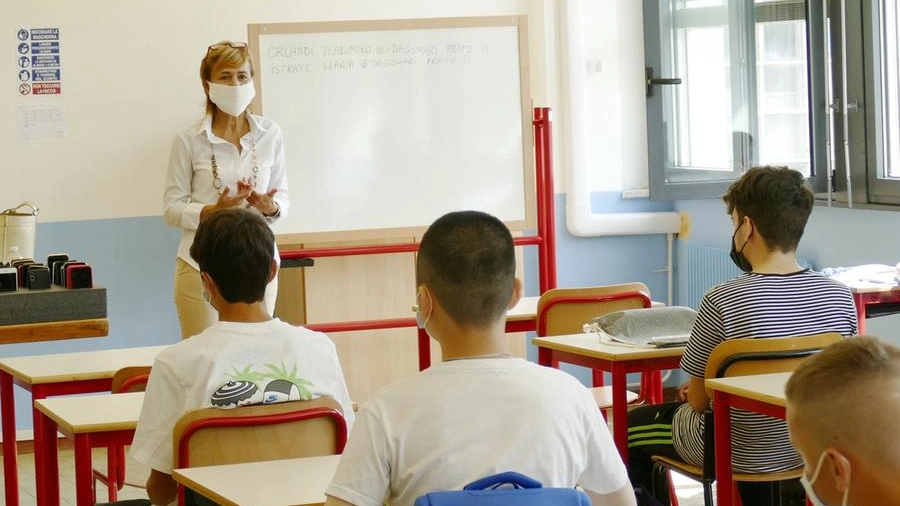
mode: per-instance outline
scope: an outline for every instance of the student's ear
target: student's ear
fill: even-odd
[[[267,280],[267,284],[273,281],[277,275],[278,271],[278,266],[277,262],[273,259],[271,263],[270,269],[270,273]]]
[[[514,277],[514,282],[512,296],[509,304],[508,305],[507,309],[512,309],[519,302],[522,297],[523,287],[522,281],[518,277]]]
[[[828,454],[826,461],[832,471],[831,473],[833,477],[835,490],[842,492],[850,485],[851,475],[851,465],[848,458],[840,452],[833,448],[829,448],[825,450]]]

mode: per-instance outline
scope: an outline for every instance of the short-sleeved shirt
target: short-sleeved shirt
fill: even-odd
[[[693,377],[703,378],[709,356],[718,343],[735,338],[764,338],[809,335],[834,331],[845,336],[857,335],[857,317],[852,295],[846,286],[810,270],[806,270],[784,275],[748,273],[711,288],[702,298],[691,336],[681,363],[681,368]],[[790,444],[785,421],[742,410],[732,410],[733,463],[736,472],[778,472],[799,467],[803,462]],[[673,420],[673,444],[680,457],[695,465],[703,465],[703,429],[702,414],[695,412],[688,403],[678,407]]]
[[[627,473],[606,426],[589,391],[569,374],[519,359],[494,358],[449,361],[433,366],[419,375],[396,382],[382,389],[361,407],[336,473],[327,494],[359,506],[380,506],[386,502],[394,506],[411,506],[418,496],[437,490],[458,490],[472,481],[504,471],[516,471],[536,479],[549,487],[572,487],[577,484],[597,493],[608,493],[618,490],[628,482]]]
[[[153,363],[131,450],[131,456],[154,469],[171,475],[173,467],[173,429],[179,418],[190,410],[207,407],[232,408],[244,405],[309,399],[319,397],[332,397],[340,403],[349,428],[353,423],[354,415],[335,347],[331,340],[323,334],[285,323],[277,319],[256,323],[218,322],[197,335],[163,350]]]

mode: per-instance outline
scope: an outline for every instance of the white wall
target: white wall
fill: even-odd
[[[202,114],[204,101],[198,75],[199,63],[209,44],[224,39],[247,40],[247,23],[520,14],[530,15],[532,87],[536,105],[555,105],[548,95],[546,50],[553,45],[546,38],[546,24],[552,34],[554,20],[544,18],[554,11],[552,0],[457,0],[449,1],[385,0],[375,2],[364,0],[265,0],[246,2],[205,0],[121,2],[98,0],[88,4],[58,0],[39,2],[12,2],[7,5],[0,26],[0,32],[7,34],[7,53],[15,50],[14,34],[19,27],[60,27],[63,94],[55,100],[64,104],[68,137],[60,139],[19,140],[16,110],[20,104],[53,102],[54,98],[20,97],[13,63],[0,80],[0,150],[7,155],[1,168],[4,184],[0,185],[0,209],[31,199],[41,208],[41,222],[161,215],[161,195],[170,141],[175,130]]]

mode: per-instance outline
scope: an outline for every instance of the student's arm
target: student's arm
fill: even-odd
[[[710,399],[705,388],[705,379],[691,376],[689,381],[689,385],[687,391],[687,399],[693,410],[699,413],[701,413],[709,407],[710,403]]]
[[[595,493],[589,490],[585,490],[593,505],[598,506],[636,506],[636,497],[630,482],[627,481],[622,487],[612,493],[604,494]]]
[[[355,506],[353,504],[332,496],[326,496],[325,506]]]
[[[147,480],[146,487],[148,496],[152,504],[159,506],[166,506],[174,502],[177,497],[177,484],[170,474],[164,473],[155,469],[151,469],[151,473]]]

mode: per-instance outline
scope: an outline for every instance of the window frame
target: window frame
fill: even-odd
[[[739,177],[741,165],[757,165],[759,150],[755,145],[748,160],[742,147],[742,139],[733,139],[733,149],[742,152],[734,154],[734,159],[743,159],[730,171],[716,171],[713,176],[710,171],[679,167],[678,172],[685,176],[709,174],[713,181],[679,181],[671,179],[667,153],[671,148],[664,118],[671,117],[660,91],[652,90],[647,99],[648,155],[650,200],[674,200],[721,197],[733,181]],[[824,43],[824,25],[813,21],[819,19],[824,20],[821,2],[805,0],[806,32],[807,97],[810,173],[809,180],[815,191],[823,193],[828,191],[828,179],[827,127]],[[738,61],[734,51],[745,51],[753,63],[743,68],[732,64],[732,96],[746,96],[752,110],[748,123],[752,138],[758,139],[756,87],[756,8],[777,8],[777,4],[795,4],[799,0],[785,0],[757,6],[753,0],[736,0],[742,2],[738,9],[729,9],[729,36],[741,43],[730,43],[731,61]],[[669,8],[669,1],[643,0],[645,64],[649,71],[658,72],[662,67],[662,37],[671,39],[672,29],[668,26],[665,35],[662,31],[660,10]],[[740,23],[741,19],[754,19],[754,24]],[[654,77],[680,77],[655,75]]]

